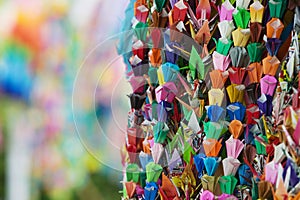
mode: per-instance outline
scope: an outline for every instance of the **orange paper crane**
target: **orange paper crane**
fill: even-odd
[[[231,134],[232,134],[235,139],[238,139],[242,133],[243,131],[243,125],[241,121],[237,120],[233,120],[229,125],[229,130]]]
[[[213,157],[217,157],[222,146],[221,141],[219,141],[215,139],[209,138],[211,139],[208,139],[204,140],[203,145],[206,156]]]

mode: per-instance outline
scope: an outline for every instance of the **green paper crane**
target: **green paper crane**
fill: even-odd
[[[157,182],[157,181],[159,178],[163,169],[160,164],[156,164],[153,162],[151,162],[146,165],[146,172],[147,182]]]
[[[233,194],[234,190],[235,187],[238,181],[234,176],[230,175],[226,176],[223,176],[219,178],[219,184],[222,192],[228,194]]]
[[[256,139],[253,141],[255,141],[256,149],[258,155],[267,155],[266,150],[266,148],[264,144],[260,141]],[[260,135],[257,137],[261,138],[264,142],[267,142],[268,141],[266,136],[264,135]]]
[[[287,2],[286,0],[270,0],[269,3],[270,17],[275,18],[282,18],[284,11],[286,10]]]
[[[249,26],[248,25],[250,18],[250,11],[249,13],[246,9],[238,8],[238,12],[235,14],[233,14],[233,17],[235,22],[237,26],[243,29],[245,29]]]
[[[205,76],[205,70],[203,62],[194,46],[192,46],[192,48],[189,61],[189,66],[192,78],[195,79],[197,74],[199,78],[203,80]]]
[[[146,41],[148,29],[148,24],[140,22],[138,22],[134,28],[134,31],[137,38],[142,41]]]
[[[126,169],[126,172],[127,182],[134,181],[132,182],[138,183],[139,181],[140,169],[138,165],[134,163],[130,164],[129,163]]]
[[[189,143],[185,141],[184,146],[183,159],[186,163],[190,163],[191,155],[191,154],[194,155],[195,153],[194,149],[193,148]]]
[[[154,135],[154,139],[155,143],[159,143],[163,144],[166,138],[169,131],[169,129],[166,123],[162,122],[158,122],[154,125],[153,129]]]
[[[158,12],[162,12],[162,10],[165,4],[166,0],[155,0],[155,2],[156,8]]]
[[[204,131],[206,134],[206,138],[210,138],[218,140],[224,133],[228,130],[226,126],[215,122],[207,122],[205,123],[204,124]]]
[[[253,62],[260,62],[262,59],[262,55],[265,48],[264,47],[261,43],[251,43],[249,44],[248,44],[247,48],[250,59],[251,64]]]
[[[220,38],[218,41],[214,38],[212,39],[215,41],[216,45],[216,51],[221,54],[225,56],[227,56],[231,47],[233,43],[233,41],[232,40],[224,39],[228,42],[226,44],[224,40],[224,43]]]

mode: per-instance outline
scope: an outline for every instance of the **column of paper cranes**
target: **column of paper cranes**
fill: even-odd
[[[118,48],[120,54],[129,47],[133,50],[122,54],[126,65],[126,75],[133,91],[129,96],[131,108],[128,115],[128,123],[124,153],[126,159],[124,163],[123,199],[200,199],[300,199],[299,158],[300,133],[299,102],[299,12],[299,3],[295,1],[272,0],[268,1],[232,0],[220,1],[198,0],[136,0],[132,0],[127,9],[123,29],[126,34],[121,36]]]

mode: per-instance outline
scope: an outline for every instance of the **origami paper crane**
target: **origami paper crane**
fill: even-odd
[[[228,20],[228,21],[232,20],[232,16],[234,9],[234,8],[230,2],[231,1],[227,0],[223,2],[221,6],[218,7],[218,11],[220,19],[220,21]]]
[[[274,196],[276,196],[274,197],[279,199],[283,198],[288,198],[288,196],[289,196],[286,188],[282,179],[281,177],[280,180]]]
[[[221,160],[219,157],[205,157],[203,163],[204,161],[204,164],[206,171],[209,176],[213,176],[215,173]]]
[[[227,56],[231,47],[233,43],[233,41],[226,38],[219,38],[217,42],[214,38],[213,38],[216,44],[216,51],[214,52],[219,52],[217,53],[224,55],[222,56]]]
[[[248,69],[248,76],[251,84],[252,83],[259,83],[263,73],[262,66],[260,63],[256,62],[257,63],[252,63],[248,66],[247,71]]]
[[[233,138],[233,136],[232,136],[224,143],[226,143],[226,147],[227,155],[228,157],[237,158],[238,158],[239,154],[240,154],[244,147],[244,146],[243,142],[238,139]]]
[[[174,82],[168,82],[161,86],[159,86],[155,89],[156,97],[157,102],[160,103],[162,101],[166,101],[170,103],[174,100],[175,97],[178,92],[176,85],[175,86]]]
[[[140,169],[138,165],[134,163],[132,163],[128,165],[126,169],[126,174],[127,182],[133,181],[134,183],[138,183],[139,181]]]
[[[248,25],[250,18],[250,13],[245,9],[239,8],[236,10],[238,10],[237,12],[233,14],[233,17],[236,24],[239,28],[245,29],[249,26]]]
[[[165,27],[168,20],[168,15],[166,11],[164,10],[166,9],[162,9],[161,13],[156,10],[155,9],[152,13],[152,27],[159,27],[163,28]]]
[[[206,158],[205,154],[201,153],[200,153],[196,155],[193,156],[195,157],[193,157],[196,168],[198,172],[198,178],[201,178],[203,174],[204,166],[204,159]]]
[[[207,138],[217,139],[217,140],[227,131],[227,127],[223,124],[216,122],[208,121],[210,122],[205,122],[204,125],[204,131],[206,135],[206,139]]]
[[[251,179],[253,175],[248,165],[244,164],[243,164],[239,167],[238,172],[239,176],[240,184],[245,185],[251,185]]]
[[[181,21],[177,21],[173,23],[172,24],[170,18],[172,18],[172,15],[169,15],[169,22],[171,25],[170,24],[169,35],[169,39],[170,41],[165,41],[168,43],[171,41],[171,42],[181,42],[183,39],[184,34],[182,33],[186,32],[186,29],[184,23]],[[164,39],[166,40],[166,38]],[[171,12],[172,14],[172,11]]]
[[[164,82],[168,82],[175,81],[177,79],[179,71],[179,69],[178,65],[166,62],[167,63],[164,63],[161,67],[162,72],[164,77]]]
[[[164,199],[173,199],[177,197],[178,197],[178,195],[177,190],[175,186],[171,181],[166,175],[162,174],[162,185],[159,189],[160,194],[163,200]]]
[[[263,29],[262,25],[260,23],[256,22],[252,23],[250,23],[250,27],[251,33],[250,31],[251,42],[255,42],[257,43],[262,41],[263,32],[262,28]]]
[[[164,122],[160,122],[160,121],[158,122],[153,126],[154,138],[155,143],[159,143],[163,144],[166,138],[169,131],[169,129],[166,123]]]
[[[230,175],[226,176],[224,176],[220,177],[218,183],[219,181],[221,191],[224,193],[229,194],[233,194],[234,189],[238,181],[234,176]]]
[[[144,59],[145,50],[144,48],[144,44],[141,40],[137,40],[134,44],[133,42],[132,48],[132,52],[135,57],[137,56],[140,60],[139,60],[141,63],[142,59]],[[133,65],[137,65],[138,63],[135,59],[134,62],[132,60],[131,63]]]
[[[280,64],[280,62],[277,58],[276,56],[271,57],[269,54],[268,56],[264,58],[262,62],[263,64],[263,73],[271,76],[275,76],[277,72],[278,68]]]
[[[229,130],[232,135],[235,139],[238,139],[243,132],[243,123],[242,125],[241,121],[237,120],[234,120],[230,122],[229,126]]]
[[[194,156],[195,152],[193,148],[188,142],[184,142],[183,158],[183,159],[186,163],[190,163],[190,160],[192,156],[193,154]]]
[[[191,167],[193,167],[189,164],[187,164],[182,174],[181,178],[186,185],[188,181],[188,184],[193,187],[197,186],[196,185],[196,180],[195,178]]]
[[[161,65],[162,61],[161,50],[157,48],[152,48],[154,49],[150,50],[148,54],[149,54],[149,58],[150,62],[153,67],[159,67]]]
[[[231,61],[230,57],[228,55],[226,56],[222,55],[224,54],[219,53],[216,51],[214,51],[213,55],[212,53],[214,68],[215,70],[219,70],[223,72],[227,69]]]
[[[201,129],[199,125],[199,122],[194,110],[192,110],[192,113],[189,120],[188,127],[189,127],[196,133],[198,133]]]
[[[256,137],[255,140],[256,150],[258,155],[267,155],[266,150],[266,146],[265,144],[267,140],[267,137],[263,135],[260,135]]]
[[[264,94],[268,95],[273,96],[274,93],[276,88],[277,82],[276,78],[273,76],[272,76],[267,75],[263,77],[260,81],[261,89],[261,93]]]
[[[146,79],[142,76],[133,76],[129,79],[129,83],[130,83],[134,93],[136,94],[140,94],[138,95],[143,96],[146,91],[147,85]]]
[[[285,187],[288,188],[289,186],[294,187],[299,183],[300,179],[297,175],[296,171],[295,170],[295,166],[292,160],[291,159],[287,159],[286,165],[285,165],[283,173],[283,178],[284,176],[286,180],[285,181]]]
[[[139,128],[133,128],[135,127],[128,128],[128,126],[126,131],[127,133],[127,139],[128,145],[131,145],[137,148],[138,149],[140,149],[141,144],[144,139],[144,137],[141,129]]]
[[[175,4],[173,8],[173,18],[174,22],[177,21],[184,21],[184,19],[185,19],[188,7],[185,4],[183,0],[181,0],[176,3]]]
[[[251,43],[247,45],[248,54],[249,54],[251,64],[253,62],[260,62],[262,58],[262,55],[264,50],[264,46],[260,43]]]
[[[163,148],[162,144],[158,143],[154,143],[154,144],[151,148],[152,156],[155,164],[156,162],[156,165],[159,161],[161,157],[163,152],[164,152],[164,146]]]
[[[245,86],[243,85],[239,85],[233,84],[229,86],[226,89],[228,95],[231,103],[238,102],[242,103],[244,98],[244,94]]]
[[[168,165],[170,170],[172,171],[177,165],[182,163],[182,161],[179,153],[177,149],[178,148],[175,148],[171,156],[171,159],[168,155],[168,153],[166,153],[167,157]]]
[[[282,43],[283,42],[279,39],[275,38],[268,38],[267,40],[266,47],[270,56],[276,56],[280,47]]]
[[[153,113],[151,114],[156,117],[154,117],[157,121],[161,122],[165,122],[167,121],[168,113],[168,108],[166,104],[168,103],[164,101],[161,101],[160,103],[155,106],[156,110],[156,114],[154,115]]]
[[[229,39],[231,38],[231,34],[234,29],[235,31],[235,25],[234,27],[233,21],[229,21],[225,20],[220,22],[219,21],[218,26],[221,36],[221,38],[225,38]]]
[[[196,77],[197,72],[198,72],[199,78],[202,79],[204,78],[206,72],[205,71],[204,65],[197,51],[193,45],[191,52],[190,58],[189,61],[189,65],[191,72],[192,78],[195,79]]]
[[[232,62],[232,66],[237,67],[247,67],[249,62],[249,57],[247,52],[245,48],[243,47],[238,47],[236,46],[238,45],[234,44],[235,47],[230,49],[229,54]],[[246,43],[245,44],[246,46]]]
[[[213,157],[217,157],[222,146],[222,145],[219,140],[213,139],[207,139],[203,141],[203,145],[206,156]]]
[[[238,102],[234,102],[236,103],[229,104],[227,107],[227,115],[229,116],[230,120],[231,121],[237,119],[235,120],[243,121],[244,115],[245,117],[246,107],[244,105]]]
[[[270,116],[272,113],[273,108],[272,101],[273,97],[269,95],[262,94],[260,98],[257,101],[257,105],[258,103],[259,108],[263,114],[264,113],[266,116]]]
[[[226,83],[227,77],[228,76],[223,76],[223,75],[222,71],[218,70],[214,70],[209,73],[213,89],[214,88],[218,88],[222,89],[224,86],[225,81]]]
[[[239,47],[245,47],[247,45],[248,41],[250,38],[250,29],[241,29],[239,26],[237,30],[232,31],[232,35],[234,44],[234,46]]]
[[[211,9],[210,3],[209,0],[202,0],[204,1],[200,1],[196,9],[196,15],[197,19],[201,19],[203,20],[207,19],[208,20],[210,19]]]
[[[225,110],[220,106],[216,105],[212,105],[208,107],[207,112],[208,117],[212,122],[216,122],[220,121],[220,120],[225,118]]]
[[[144,195],[144,190],[143,186],[144,188],[146,184],[144,181],[143,185],[141,182],[141,185],[136,185],[136,196],[139,196],[140,197]]]
[[[291,79],[292,77],[294,72],[295,64],[296,59],[297,61],[297,56],[299,56],[299,53],[297,51],[293,51],[290,56],[290,58],[287,63],[286,65],[287,71],[288,74]]]
[[[153,163],[155,162],[151,162],[146,165],[146,170],[147,182],[157,182],[157,181],[159,178],[163,169],[162,169],[161,165],[157,164]]]
[[[138,40],[145,41],[146,41],[148,29],[148,25],[147,23],[139,22],[135,25],[134,30],[135,34],[138,39]]]
[[[154,67],[151,66],[148,71],[148,75],[150,80],[151,85],[156,86],[158,85],[158,68]]]
[[[254,22],[262,23],[263,16],[264,12],[264,6],[259,2],[261,1],[255,0],[250,6],[250,13],[251,23],[256,23]]]
[[[176,48],[174,48],[174,46],[179,47],[181,46],[179,44],[175,42],[172,42],[168,44],[165,44],[165,48],[166,48],[165,52],[166,56],[165,55],[166,62],[173,63],[174,65],[177,61],[178,57],[179,54],[180,56],[180,51]]]
[[[224,97],[224,92],[220,89],[216,89],[212,88],[208,93],[209,99],[209,105],[222,105],[222,104]]]
[[[280,18],[282,17],[284,12],[286,8],[287,2],[282,0],[270,0],[269,4],[270,16],[270,17],[275,18]]]
[[[146,23],[147,18],[149,13],[149,10],[145,5],[141,5],[137,7],[135,11],[135,16],[137,20],[142,22],[145,23]]]
[[[236,0],[236,7],[240,8],[247,9],[250,2],[250,0]]]
[[[202,176],[201,179],[202,186],[204,190],[207,190],[211,192],[214,192],[216,185],[217,181],[217,177],[213,176],[209,176],[206,174]]]
[[[154,182],[148,182],[145,187],[144,190],[144,192],[145,200],[155,200],[158,192],[158,187],[156,183]]]
[[[145,104],[143,108],[144,108],[144,112],[143,112],[145,119],[147,119],[149,121],[153,120],[152,119],[152,108],[151,104]]]
[[[154,0],[154,2],[156,6],[156,8],[159,13],[162,12],[162,8],[163,9],[166,2],[166,0]]]
[[[132,198],[134,196],[136,189],[136,183],[132,182],[125,182],[125,184],[126,192],[129,198]]]
[[[208,190],[207,190],[203,191],[203,192],[200,197],[200,200],[214,200],[215,198],[213,193]]]
[[[241,164],[239,160],[235,158],[231,157],[228,157],[222,160],[224,175],[226,176],[230,175],[235,176],[236,172],[237,172],[240,165]]]
[[[195,36],[194,40],[195,39],[199,44],[208,44],[211,38],[210,30],[209,25],[207,20],[203,22],[203,24]]]
[[[151,154],[151,148],[150,143],[146,137],[142,144],[143,146],[143,152],[147,154]]]
[[[142,151],[141,151],[139,155],[140,162],[142,167],[145,172],[146,170],[146,166],[149,162],[153,162],[153,158],[152,158],[151,154],[146,153]]]
[[[180,127],[180,129],[178,129],[176,133],[171,142],[168,143],[166,147],[168,147],[169,152],[173,152],[175,149],[176,148],[180,151],[182,149],[184,149],[184,140],[183,131]]]
[[[275,161],[272,161],[268,163],[265,166],[265,180],[273,184],[277,183],[276,182],[279,168],[282,168],[283,171],[283,169],[280,163],[279,164],[274,162]]]
[[[284,27],[284,26],[280,20],[281,19],[276,18],[273,18],[267,23],[266,27],[267,25],[267,37],[270,38],[277,38],[279,39]]]
[[[256,120],[258,120],[260,116],[260,114],[259,107],[255,104],[251,104],[247,106],[246,113],[247,124],[254,124],[252,125],[256,124]]]
[[[258,184],[258,195],[260,199],[272,199],[273,197],[272,192],[273,188],[271,187],[273,187],[271,183],[267,181],[260,181]]]
[[[246,70],[245,68],[233,67],[232,67],[228,69],[229,74],[229,78],[232,84],[237,84],[239,85],[243,83],[244,75],[245,77]]]
[[[278,144],[280,145],[274,146],[274,159],[275,163],[283,162],[282,161],[285,157],[286,159],[286,153],[288,149],[288,147],[283,143]]]

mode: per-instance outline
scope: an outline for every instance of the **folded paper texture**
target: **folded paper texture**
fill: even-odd
[[[122,47],[129,46],[130,53],[125,58],[127,79],[133,91],[128,94],[130,104],[124,149],[124,166],[123,199],[157,199],[172,200],[195,199],[208,200],[225,199],[299,199],[300,195],[299,161],[300,131],[299,35],[300,27],[298,22],[300,11],[295,0],[284,1],[280,0],[225,0],[221,1],[203,0],[136,0],[132,9],[132,31],[131,44],[121,40]]]

